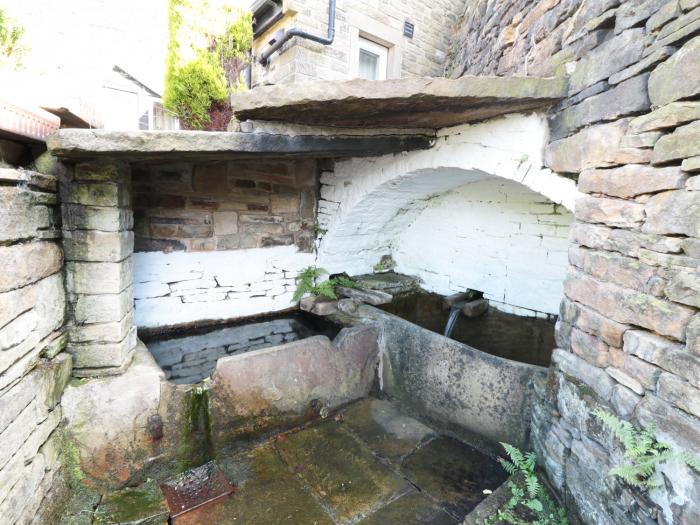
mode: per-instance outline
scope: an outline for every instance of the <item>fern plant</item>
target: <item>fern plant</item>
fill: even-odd
[[[309,266],[299,273],[296,279],[297,287],[293,297],[293,302],[298,302],[304,295],[309,294],[315,297],[324,297],[330,299],[338,299],[335,290],[335,286],[341,286],[351,288],[359,287],[355,281],[347,277],[340,275],[324,280],[320,280],[323,276],[328,274],[328,271],[319,267]]]
[[[663,482],[656,469],[658,465],[668,461],[677,461],[687,465],[700,474],[700,460],[690,454],[673,451],[669,445],[657,441],[655,437],[655,428],[645,429],[637,429],[629,422],[620,420],[616,416],[598,407],[593,413],[613,434],[620,442],[624,450],[624,463],[615,466],[609,471],[609,475],[618,477],[631,486],[643,490],[650,490],[662,486]]]
[[[569,525],[565,510],[557,506],[549,496],[546,489],[540,480],[536,472],[536,455],[532,452],[524,453],[517,448],[507,443],[501,443],[510,459],[498,458],[499,462],[505,471],[511,476],[507,484],[511,491],[511,496],[505,504],[493,515],[485,521],[486,525],[501,523],[512,525],[523,525],[527,524],[540,525]]]

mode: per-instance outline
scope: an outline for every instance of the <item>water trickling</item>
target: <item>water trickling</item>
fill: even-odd
[[[446,337],[450,337],[460,313],[461,309],[464,303],[462,302],[451,305],[450,311],[445,328],[443,335]]]

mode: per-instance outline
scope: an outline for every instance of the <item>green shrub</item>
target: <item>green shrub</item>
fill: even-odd
[[[185,127],[200,129],[211,121],[210,112],[213,103],[225,100],[227,96],[226,83],[222,69],[210,54],[203,54],[182,66],[176,66],[169,76],[163,98],[165,107],[176,114],[184,121]]]
[[[315,297],[324,297],[330,299],[336,299],[335,287],[340,286],[352,288],[357,288],[358,286],[354,280],[344,276],[336,276],[330,279],[319,281],[323,276],[328,274],[328,271],[319,267],[309,266],[297,275],[296,281],[297,283],[297,288],[293,297],[293,302],[298,302],[304,295],[309,294]]]
[[[5,68],[18,69],[22,67],[22,58],[26,51],[22,41],[26,29],[12,21],[4,10],[0,7],[0,68]]]

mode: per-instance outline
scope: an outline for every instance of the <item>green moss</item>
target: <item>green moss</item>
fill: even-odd
[[[94,515],[93,523],[97,525],[135,522],[142,523],[163,523],[167,517],[167,508],[162,494],[157,484],[152,480],[136,488],[129,488],[106,495]]]
[[[210,409],[209,404],[209,391],[204,387],[198,386],[187,392],[184,399],[183,416],[183,430],[178,450],[178,471],[183,472],[194,467],[199,466],[213,459],[214,455]]]
[[[64,429],[59,429],[57,436],[57,441],[60,451],[61,460],[64,471],[64,477],[66,482],[71,489],[75,490],[82,486],[81,482],[86,477],[81,467],[80,458],[80,452],[69,432]]]

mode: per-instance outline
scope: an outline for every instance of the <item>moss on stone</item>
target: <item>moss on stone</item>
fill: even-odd
[[[178,450],[178,471],[182,472],[210,461],[214,456],[214,450],[212,436],[212,429],[209,400],[209,390],[203,386],[197,386],[186,393],[183,400],[183,430]]]
[[[129,488],[106,495],[95,513],[93,523],[97,525],[132,523],[137,523],[141,525],[165,523],[168,515],[167,507],[163,495],[155,481],[150,481],[136,488]]]

